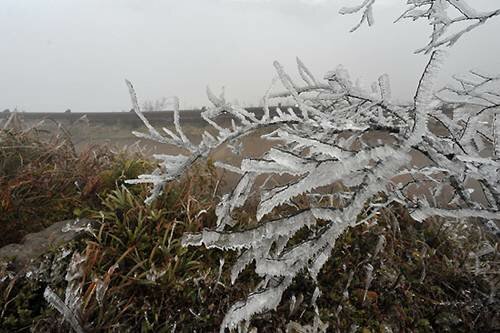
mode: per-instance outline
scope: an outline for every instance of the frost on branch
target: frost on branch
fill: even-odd
[[[83,275],[83,265],[86,259],[86,257],[81,256],[78,252],[74,252],[68,267],[67,273],[65,278],[68,283],[66,289],[64,302],[48,285],[44,292],[44,297],[49,304],[61,314],[63,318],[71,327],[76,333],[83,333],[84,331],[81,324],[80,311],[82,304],[82,286],[80,281]]]
[[[407,0],[408,7],[400,17],[396,21],[403,19],[410,19],[414,21],[420,19],[426,19],[432,27],[432,32],[429,43],[424,47],[417,50],[416,53],[429,53],[441,46],[452,46],[465,34],[487,22],[491,18],[500,15],[500,10],[488,11],[479,11],[470,6],[465,0]],[[351,32],[359,29],[365,21],[370,27],[374,23],[372,7],[377,0],[365,0],[357,6],[351,7],[342,7],[339,12],[343,15],[362,12],[361,20],[356,26],[351,29]]]
[[[200,143],[193,143],[182,134],[178,106],[174,108],[175,133],[165,130],[162,135],[146,121],[147,133],[137,133],[142,137],[184,148],[187,154],[178,156],[158,155],[159,167],[153,174],[142,176],[130,183],[147,182],[154,184],[150,201],[158,195],[166,182],[179,176],[196,160],[208,156],[213,149],[232,142],[259,129],[266,130],[263,138],[275,144],[260,158],[244,158],[239,165],[215,164],[239,175],[240,179],[231,192],[223,195],[216,210],[217,228],[183,236],[183,244],[241,251],[230,272],[233,283],[248,265],[253,264],[262,281],[248,298],[233,305],[227,313],[221,328],[235,329],[256,314],[276,308],[292,280],[301,272],[308,272],[314,281],[328,259],[338,237],[347,229],[375,218],[380,210],[394,203],[405,205],[417,221],[433,216],[457,219],[473,217],[487,221],[499,220],[500,190],[499,176],[500,162],[494,155],[498,150],[498,115],[499,109],[498,78],[474,71],[468,77],[456,77],[458,85],[444,88],[435,95],[434,85],[443,57],[442,52],[434,51],[423,73],[412,106],[393,104],[388,75],[381,75],[369,91],[353,83],[347,70],[341,66],[324,76],[324,81],[318,81],[298,58],[297,65],[302,84],[295,82],[280,63],[274,63],[282,91],[269,90],[265,95],[263,113],[255,114],[227,102],[223,94],[217,96],[208,89],[208,98],[214,105],[201,114],[217,134],[205,133]],[[253,200],[259,201],[255,213],[256,225],[242,230],[235,216]],[[274,99],[286,97],[299,109],[272,107]],[[233,117],[230,128],[217,123],[217,117],[225,113]],[[134,92],[129,83],[135,110],[141,119],[145,119],[138,107]],[[291,245],[290,240],[302,230],[307,230],[306,235]],[[451,114],[443,106],[451,104],[458,105]],[[287,181],[279,183],[277,176],[287,176]],[[414,163],[415,155],[423,159],[423,163]],[[261,179],[273,179],[277,181],[262,183]]]
[[[178,177],[196,161],[223,145],[230,145],[236,151],[242,150],[238,140],[258,130],[264,130],[263,138],[275,145],[259,158],[244,158],[238,166],[220,162],[215,165],[239,175],[240,179],[231,192],[224,194],[216,210],[217,228],[183,236],[183,244],[239,251],[240,255],[230,271],[233,284],[247,266],[253,264],[262,281],[251,295],[231,306],[225,317],[220,330],[235,329],[258,313],[274,309],[279,305],[285,291],[299,273],[307,273],[314,281],[328,259],[338,237],[349,228],[377,218],[378,212],[395,203],[405,206],[414,219],[420,221],[432,216],[458,220],[473,218],[490,224],[500,220],[500,92],[500,77],[472,70],[467,76],[455,76],[456,84],[437,91],[434,86],[444,53],[433,50],[445,44],[452,45],[464,34],[500,12],[478,13],[461,0],[409,1],[410,8],[400,18],[428,18],[434,29],[430,43],[419,52],[433,52],[420,78],[412,105],[393,102],[389,77],[384,74],[367,89],[353,83],[347,70],[341,66],[327,73],[320,82],[298,58],[298,73],[303,83],[295,82],[279,62],[274,63],[277,76],[264,96],[262,113],[254,113],[227,102],[223,93],[217,96],[209,88],[206,93],[213,105],[201,114],[213,130],[205,132],[199,143],[193,143],[184,135],[180,123],[178,101],[174,100],[174,132],[164,128],[162,134],[150,124],[141,112],[132,85],[127,81],[135,111],[145,124],[148,132],[135,135],[184,149],[185,155],[156,155],[160,165],[152,174],[144,175],[128,183],[150,183],[154,186],[147,203],[159,196],[166,182]],[[363,11],[360,25],[365,21],[372,25],[372,0],[366,0],[358,6],[341,10],[344,15]],[[240,209],[248,209],[250,201],[258,203],[249,227],[242,228],[237,219]],[[463,30],[446,36],[448,28],[460,22],[471,24]],[[283,97],[292,102],[297,108],[272,107]],[[232,118],[231,127],[224,126],[217,120],[222,113]],[[373,271],[367,266],[366,289],[371,281]],[[450,18],[449,13],[453,10],[460,12],[456,18]],[[282,91],[274,90],[276,82],[281,82]]]
[[[362,24],[366,21],[369,26],[371,26],[374,24],[373,11],[373,5],[376,0],[364,0],[360,5],[352,7],[342,7],[339,12],[341,15],[352,14],[359,13],[357,12],[363,11],[361,19],[358,24],[351,29],[351,32],[353,32],[360,28]]]
[[[233,105],[225,100],[224,93],[216,97],[208,87],[207,96],[214,106],[201,113],[202,118],[212,127],[217,134],[215,136],[207,131],[202,134],[202,141],[194,145],[184,134],[180,122],[180,116],[178,99],[174,98],[174,117],[175,133],[166,128],[162,128],[163,134],[150,124],[140,109],[134,88],[127,79],[126,83],[129,89],[134,111],[147,127],[147,133],[139,132],[134,132],[135,135],[141,138],[152,140],[159,143],[171,145],[185,150],[189,155],[174,155],[158,154],[153,157],[159,161],[159,166],[152,174],[142,175],[136,179],[126,181],[130,184],[148,183],[153,184],[153,189],[146,202],[150,203],[161,194],[163,186],[168,182],[177,178],[195,162],[202,158],[206,158],[210,152],[225,144],[233,142],[258,129],[275,125],[298,122],[300,118],[285,114],[269,119],[269,114],[266,113],[260,117],[236,105]],[[234,119],[230,128],[220,126],[215,119],[222,114],[230,114]]]

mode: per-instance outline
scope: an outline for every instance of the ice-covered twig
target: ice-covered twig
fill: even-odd
[[[248,299],[237,303],[227,312],[221,330],[237,327],[241,322],[250,320],[254,314],[273,309],[278,305],[291,280],[301,272],[307,272],[314,281],[329,257],[338,237],[348,229],[375,218],[378,211],[396,203],[407,207],[417,221],[433,216],[498,220],[500,203],[499,162],[485,156],[498,141],[498,132],[489,117],[496,116],[494,104],[497,92],[491,84],[496,77],[474,72],[475,79],[459,79],[460,89],[442,91],[436,96],[434,86],[443,56],[440,50],[432,54],[422,75],[412,104],[396,104],[391,97],[389,77],[383,75],[375,82],[373,91],[353,85],[346,68],[340,67],[324,76],[324,81],[318,81],[299,59],[297,63],[303,86],[294,82],[281,64],[274,63],[284,92],[272,93],[270,89],[265,93],[263,115],[258,114],[230,105],[222,93],[219,97],[209,91],[209,98],[214,105],[202,115],[218,134],[206,134],[200,143],[186,155],[175,156],[161,155],[155,156],[162,162],[157,172],[131,182],[153,182],[159,194],[165,182],[178,177],[196,160],[208,156],[213,149],[261,129],[268,130],[262,137],[275,145],[259,158],[244,158],[239,165],[216,164],[239,175],[240,179],[230,192],[223,195],[216,209],[217,221],[216,229],[204,229],[201,233],[184,235],[182,244],[241,251],[231,270],[232,283],[249,264],[254,263],[256,272],[263,281]],[[254,201],[258,202],[256,214],[251,220],[258,224],[251,229],[237,229],[237,210]],[[444,111],[444,92],[463,98],[462,107],[454,109],[451,115]],[[290,97],[299,109],[284,110],[270,107],[274,97]],[[285,182],[266,182],[266,186],[257,186],[257,178],[260,174],[270,178],[287,177]],[[483,202],[474,197],[470,182],[479,184],[487,201]],[[227,113],[233,120],[230,127],[222,126],[216,118]],[[420,155],[426,163],[414,163],[414,155]],[[327,202],[313,199],[322,196],[331,197]],[[296,240],[299,231],[304,231],[306,236]],[[488,104],[479,109],[477,99]],[[177,134],[181,146],[188,143]],[[425,187],[421,194],[415,187]]]
[[[350,30],[353,32],[360,28],[362,24],[366,21],[369,26],[371,26],[374,24],[373,11],[373,5],[375,2],[375,0],[364,0],[360,5],[352,7],[342,7],[339,12],[341,15],[352,14],[359,13],[357,12],[363,11],[361,18],[359,23]]]
[[[492,18],[500,15],[500,9],[491,11],[479,11],[470,6],[465,0],[412,0],[407,2],[409,6],[395,22],[405,19],[410,19],[414,21],[420,19],[426,19],[432,27],[432,32],[429,43],[424,47],[417,50],[416,53],[429,53],[442,46],[452,46],[464,35],[469,32],[482,25]],[[358,29],[365,21],[370,26],[374,24],[373,13],[373,7],[376,2],[375,0],[364,0],[361,4],[351,7],[344,7],[340,9],[340,14],[344,15],[349,14],[356,14],[362,11],[360,22],[350,31],[352,32]],[[463,24],[467,25],[459,29],[453,29]]]
[[[58,311],[62,315],[64,320],[69,323],[73,330],[78,333],[83,333],[84,331],[81,321],[80,311],[82,299],[81,294],[82,288],[81,283],[82,283],[81,279],[83,275],[83,265],[87,257],[81,256],[78,252],[74,252],[71,260],[68,266],[67,273],[65,278],[68,283],[66,288],[64,301],[48,286],[45,288],[44,297],[48,303]]]

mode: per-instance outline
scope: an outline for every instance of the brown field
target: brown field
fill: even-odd
[[[49,133],[59,132],[68,134],[78,152],[93,145],[108,144],[117,150],[126,149],[130,151],[140,151],[149,156],[156,154],[181,154],[186,152],[181,149],[168,145],[161,144],[144,139],[140,139],[133,135],[133,131],[145,132],[146,128],[134,112],[110,112],[102,113],[20,113],[24,126],[36,126],[42,131]],[[214,132],[202,118],[199,110],[181,111],[181,123],[186,134],[195,142],[199,141],[204,131]],[[244,155],[248,157],[259,157],[271,147],[272,143],[260,137],[265,132],[259,131],[242,139]],[[157,111],[153,112],[145,112],[146,117],[159,130],[163,127],[173,130],[173,113],[169,111]],[[237,164],[241,161],[241,157],[234,154],[226,147],[222,147],[212,154],[211,158],[231,164]],[[381,141],[389,143],[393,141],[392,137],[382,132],[373,132],[363,135],[366,142],[376,144]],[[237,181],[238,175],[228,173],[221,171],[225,186],[229,187]],[[429,163],[426,157],[415,151],[412,155],[414,165],[425,165]],[[424,186],[411,188],[411,193],[430,195],[429,189]],[[217,120],[224,126],[230,126],[230,116],[222,116]],[[483,201],[482,191],[476,191],[473,195],[478,201]],[[262,114],[262,109],[256,108],[248,110],[258,114]],[[434,132],[444,131],[436,125],[431,125]],[[468,184],[469,187],[479,190],[479,186],[475,184]],[[409,181],[410,177],[400,177],[400,181]],[[443,193],[441,200],[446,200],[449,194]],[[8,116],[0,114],[0,119]]]

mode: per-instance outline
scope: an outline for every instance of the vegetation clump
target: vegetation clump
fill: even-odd
[[[102,166],[99,184],[105,184],[90,204],[81,203],[79,215],[94,219],[97,223],[94,229],[72,242],[45,254],[26,270],[16,275],[9,272],[8,265],[2,266],[0,289],[0,331],[67,332],[70,327],[43,297],[47,285],[58,295],[63,296],[68,286],[66,277],[72,258],[71,253],[79,253],[84,260],[77,280],[81,289],[79,318],[85,331],[104,332],[214,332],[219,329],[225,313],[233,303],[255,288],[261,280],[253,271],[252,265],[244,269],[235,285],[231,285],[230,266],[236,261],[238,253],[198,247],[182,247],[181,238],[185,232],[198,232],[215,226],[220,182],[213,165],[199,163],[177,182],[169,183],[160,198],[148,206],[144,202],[148,190],[146,186],[126,187],[119,181],[129,165],[116,155],[111,161],[123,161],[116,169]],[[365,224],[352,229],[340,237],[332,254],[318,278],[321,294],[313,294],[314,282],[304,274],[297,276],[286,294],[285,300],[276,310],[255,316],[247,327],[262,332],[295,332],[308,327],[317,317],[329,331],[395,332],[400,331],[429,332],[491,332],[499,327],[498,300],[494,295],[499,276],[497,240],[485,234],[480,226],[440,221],[415,222],[404,207],[393,205],[382,210]],[[243,208],[239,217],[241,223],[248,223]]]
[[[0,247],[7,244],[20,242],[23,236],[29,233],[37,232],[55,222],[80,216],[85,210],[98,208],[100,204],[99,195],[114,189],[116,184],[150,169],[151,163],[143,158],[124,153],[114,154],[108,146],[91,146],[78,153],[69,138],[61,133],[48,137],[35,129],[27,130],[12,130],[0,130],[0,223],[4,234],[0,241]]]

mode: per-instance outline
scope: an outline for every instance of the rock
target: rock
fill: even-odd
[[[12,266],[13,270],[18,271],[29,264],[30,262],[46,252],[50,249],[72,241],[84,230],[95,224],[95,221],[84,219],[78,220],[67,220],[55,223],[40,232],[29,234],[24,237],[21,243],[7,245],[0,249],[0,261],[9,261]]]

